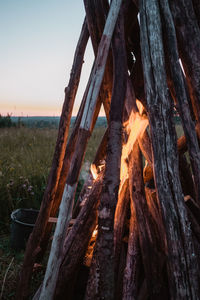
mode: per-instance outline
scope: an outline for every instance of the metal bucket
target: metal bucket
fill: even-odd
[[[30,209],[18,209],[14,211],[13,211],[11,215],[12,222],[11,225],[11,236],[10,240],[11,242],[11,247],[17,250],[25,249],[27,240],[28,240],[29,236],[32,231],[36,221],[39,212],[38,210]]]

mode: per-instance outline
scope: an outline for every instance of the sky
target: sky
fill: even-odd
[[[0,112],[3,116],[10,112],[13,116],[59,116],[61,111],[64,98],[64,89],[68,83],[71,68],[75,49],[80,33],[85,14],[83,0],[0,0],[0,107]],[[81,82],[74,108],[73,115],[76,115],[88,78],[94,58],[90,43],[89,42],[84,61],[84,65],[81,78]]]

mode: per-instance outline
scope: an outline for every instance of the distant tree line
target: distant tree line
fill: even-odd
[[[11,114],[8,113],[6,116],[2,116],[0,113],[0,128],[6,128],[15,127],[19,128],[24,126],[23,122],[22,122],[20,117],[18,117],[17,122],[13,122],[11,118]]]

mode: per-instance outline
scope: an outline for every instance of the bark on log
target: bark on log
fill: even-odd
[[[16,299],[25,299],[28,295],[28,287],[31,276],[32,269],[37,255],[40,250],[40,243],[41,237],[46,228],[47,224],[50,214],[51,206],[54,199],[61,171],[67,140],[73,105],[78,87],[83,61],[85,50],[89,36],[87,26],[85,21],[83,25],[80,37],[77,46],[74,58],[72,69],[68,86],[65,90],[65,98],[64,102],[59,126],[59,130],[56,145],[52,166],[48,179],[47,187],[46,188],[43,199],[39,215],[34,228],[27,245],[24,261],[19,281],[17,294]]]
[[[197,22],[194,12],[191,0],[187,0],[175,1],[169,0],[170,6],[176,28],[176,34],[179,48],[179,52],[182,63],[184,68],[192,102],[193,109],[196,120],[200,123],[200,76],[199,78],[200,70],[200,29]]]
[[[168,0],[160,1],[161,12],[163,19],[164,26],[167,39],[167,49],[168,51],[171,70],[171,75],[173,80],[176,97],[178,104],[178,108],[180,115],[186,139],[187,140],[188,150],[190,157],[191,164],[194,177],[195,186],[196,194],[196,201],[200,204],[200,152],[197,138],[195,130],[195,125],[191,117],[190,113],[189,102],[190,100],[186,91],[185,82],[179,61],[179,57],[177,48],[175,28],[173,23],[173,19],[171,13],[168,2]]]
[[[186,211],[184,205],[182,192],[178,172],[178,161],[176,149],[176,137],[172,119],[172,103],[170,103],[166,81],[165,67],[163,58],[164,54],[162,42],[161,25],[158,2],[155,0],[150,1],[142,0],[140,3],[141,44],[142,52],[143,68],[147,101],[147,105],[149,118],[153,151],[154,173],[158,197],[161,207],[164,225],[166,230],[166,234],[168,250],[168,277],[171,299],[198,299],[199,295],[199,280],[196,257],[190,228]]]
[[[91,74],[91,80],[89,84],[88,94],[87,94],[79,131],[77,141],[78,148],[73,157],[69,174],[67,179],[67,183],[65,189],[60,207],[59,216],[62,222],[57,224],[57,225],[61,224],[60,228],[56,226],[56,233],[53,240],[51,251],[43,284],[42,293],[41,291],[40,299],[52,299],[57,280],[58,272],[60,265],[56,253],[59,254],[62,248],[64,235],[69,222],[61,217],[64,213],[69,214],[65,210],[62,212],[61,208],[65,209],[65,207],[62,203],[66,203],[67,207],[71,207],[74,199],[77,182],[80,170],[84,156],[90,132],[99,93],[99,92],[103,78],[107,58],[112,35],[118,15],[121,4],[121,0],[117,0],[112,2],[106,23],[99,47],[97,56],[94,67]],[[54,273],[50,272],[54,268]]]
[[[108,6],[106,12],[106,14],[104,14],[103,7],[101,1],[85,0],[84,0],[86,15],[87,22],[90,35],[92,43],[95,56],[96,57],[97,56],[98,48],[103,32],[107,15],[109,10],[109,5],[106,6]],[[101,102],[103,103],[107,119],[109,119],[109,114],[111,97],[112,85],[112,58],[111,53],[109,53],[106,66],[103,80],[100,91],[99,96],[101,98]],[[104,3],[107,3],[107,0],[104,0]]]
[[[102,173],[95,181],[85,202],[81,209],[80,213],[77,218],[76,221],[66,239],[62,257],[62,263],[60,268],[59,275],[56,288],[55,299],[66,299],[66,295],[72,295],[73,300],[73,290],[74,286],[70,283],[74,281],[74,276],[79,267],[83,260],[86,250],[88,244],[92,234],[96,226],[97,220],[97,206],[99,202],[100,195],[102,187]]]
[[[140,245],[145,273],[145,276],[147,280],[147,284],[149,299],[160,299],[166,296],[163,293],[162,287],[163,282],[162,277],[163,261],[164,263],[163,255],[160,251],[159,238],[158,234],[155,230],[152,217],[148,208],[145,196],[143,179],[142,176],[142,161],[141,154],[139,148],[138,143],[135,143],[129,162],[129,180],[131,201],[133,201],[136,217],[139,236]]]
[[[114,257],[114,235],[113,231],[114,227],[114,217],[118,194],[120,170],[121,144],[122,116],[126,91],[127,76],[126,57],[123,32],[123,26],[122,15],[120,15],[115,31],[112,44],[114,63],[114,83],[111,104],[109,126],[109,133],[107,153],[106,162],[106,166],[103,191],[101,197],[98,216],[98,233],[95,252],[95,263],[93,258],[92,264],[96,266],[91,269],[95,271],[90,273],[89,281],[87,287],[87,292],[86,299],[102,299],[100,298],[109,299],[114,299],[114,268],[115,264]]]
[[[134,207],[132,199],[131,198],[130,205],[131,215],[130,219],[129,234],[128,248],[126,262],[126,267],[124,271],[123,286],[123,294],[122,299],[125,300],[137,300],[138,298],[139,284],[139,280],[141,265],[141,256],[139,244],[139,236],[137,224]]]

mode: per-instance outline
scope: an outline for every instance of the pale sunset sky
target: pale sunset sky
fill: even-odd
[[[85,14],[83,0],[0,0],[0,106],[0,113],[4,115],[11,112],[13,116],[59,116],[61,111],[64,98],[64,89],[67,85],[73,60],[74,53],[81,29]],[[90,44],[87,49],[80,88],[79,89],[73,115],[76,115],[77,109],[82,97],[87,81],[93,61],[93,53]]]

